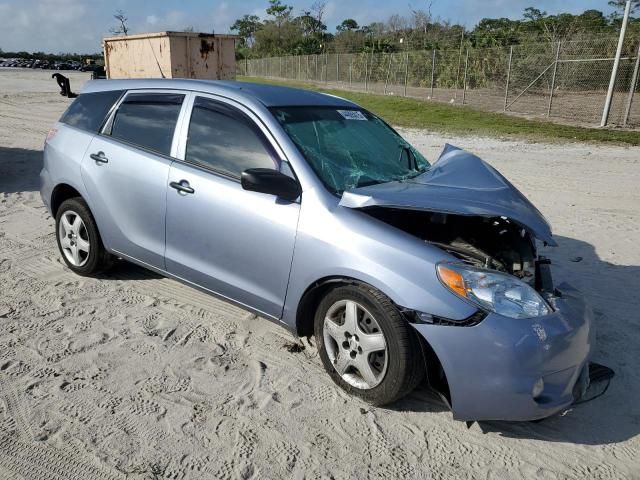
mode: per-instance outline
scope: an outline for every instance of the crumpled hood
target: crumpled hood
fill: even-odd
[[[530,201],[494,168],[478,157],[457,147],[447,144],[438,159],[427,172],[410,180],[385,183],[347,190],[343,194],[340,205],[348,208],[387,207],[421,210],[462,215],[492,217],[506,217],[526,229],[534,236],[550,245],[555,246],[550,226],[544,217]]]

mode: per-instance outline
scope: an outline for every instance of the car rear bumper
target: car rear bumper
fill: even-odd
[[[430,344],[442,364],[449,387],[453,417],[459,420],[534,420],[550,416],[570,406],[587,389],[589,374],[589,358],[594,346],[595,335],[591,311],[578,291],[565,283],[558,287],[559,295],[550,299],[555,311],[545,317],[517,320],[491,313],[476,326],[448,326],[428,324],[413,325]]]
[[[43,168],[40,173],[40,195],[43,202],[50,214],[51,214],[51,207],[50,203],[52,192],[53,186],[51,181],[50,176],[46,168]]]

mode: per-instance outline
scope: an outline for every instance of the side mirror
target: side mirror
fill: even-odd
[[[297,181],[290,177],[276,170],[265,168],[251,168],[242,172],[241,177],[241,184],[244,190],[252,191],[274,195],[283,199],[290,201],[296,200],[301,195],[301,188]]]

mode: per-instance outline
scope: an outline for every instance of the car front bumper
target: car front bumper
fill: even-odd
[[[578,291],[565,283],[557,287],[560,295],[549,299],[555,311],[547,316],[530,319],[511,319],[492,313],[475,326],[449,326],[429,324],[417,324],[413,325],[427,341],[440,360],[447,379],[453,415],[456,420],[504,420],[521,421],[545,418],[567,408],[587,389],[589,374],[589,357],[594,347],[595,335],[591,311]]]

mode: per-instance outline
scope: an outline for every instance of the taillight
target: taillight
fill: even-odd
[[[56,128],[51,128],[48,133],[46,138],[45,143],[49,141],[54,138],[58,131]]]

